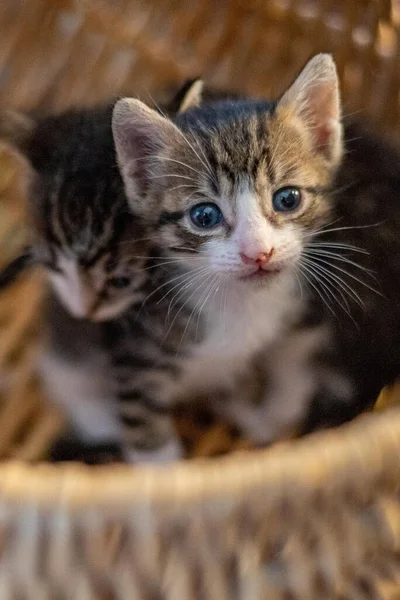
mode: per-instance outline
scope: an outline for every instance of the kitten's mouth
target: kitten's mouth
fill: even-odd
[[[276,268],[274,269],[262,269],[260,268],[250,273],[240,277],[240,280],[250,281],[253,280],[259,280],[268,279],[273,277],[277,275],[281,272],[281,269]]]

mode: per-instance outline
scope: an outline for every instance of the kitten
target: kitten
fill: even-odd
[[[8,285],[26,268],[37,263],[46,269],[51,291],[45,308],[47,339],[41,370],[48,396],[64,407],[69,417],[75,435],[89,443],[102,443],[119,439],[120,429],[115,417],[113,386],[110,381],[107,349],[104,344],[105,329],[101,322],[117,318],[133,304],[144,299],[142,288],[148,272],[146,266],[149,260],[148,234],[143,224],[129,211],[122,180],[117,167],[111,127],[113,104],[107,106],[70,111],[64,114],[36,119],[8,112],[0,115],[0,133],[16,150],[30,176],[28,209],[32,227],[31,245],[0,274],[0,288]],[[195,80],[187,83],[163,110],[169,113],[185,110],[198,103],[203,83]]]
[[[199,392],[212,397],[218,389],[229,390],[260,353],[270,378],[262,400],[255,406],[231,396],[222,408],[254,439],[263,444],[277,438],[284,430],[299,422],[313,399],[319,395],[319,407],[327,406],[332,420],[341,420],[339,405],[348,403],[348,414],[372,401],[379,389],[399,373],[400,268],[398,235],[400,213],[397,196],[400,180],[399,156],[388,149],[367,136],[354,140],[352,130],[344,153],[337,74],[329,55],[318,55],[308,63],[302,73],[278,101],[228,100],[202,105],[170,120],[133,99],[120,100],[113,111],[113,128],[118,160],[132,212],[145,223],[159,249],[141,310],[128,312],[124,321],[109,323],[114,332],[114,364],[119,385],[119,407],[122,420],[128,425],[125,440],[131,460],[179,458],[181,450],[170,420],[169,409],[182,393]],[[361,263],[362,259],[376,271],[376,284]]]

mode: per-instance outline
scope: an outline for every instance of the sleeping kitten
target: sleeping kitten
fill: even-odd
[[[343,152],[338,83],[334,63],[327,54],[314,57],[278,102],[228,100],[204,105],[169,120],[136,100],[126,99],[117,102],[112,120],[118,160],[133,213],[145,223],[159,249],[141,311],[126,314],[126,322],[109,323],[115,338],[114,363],[118,379],[121,418],[128,426],[124,440],[131,460],[165,460],[180,457],[181,450],[169,417],[169,408],[183,392],[197,391],[212,397],[217,389],[231,389],[236,377],[247,370],[256,356],[263,356],[269,380],[263,399],[256,407],[233,397],[222,408],[254,439],[263,444],[276,438],[286,429],[299,422],[315,396],[320,395],[319,407],[333,407],[332,421],[340,403],[349,405],[349,414],[372,401],[380,388],[399,374],[400,270],[398,235],[400,213],[397,197],[400,179],[399,156],[388,149],[387,163],[381,153],[382,147],[367,136],[358,142],[351,132],[347,151]],[[376,270],[377,283],[362,264],[362,260]],[[363,191],[368,182],[368,197]]]
[[[99,322],[117,318],[133,304],[144,299],[142,287],[148,275],[147,266],[149,255],[148,233],[144,225],[129,211],[122,180],[117,167],[111,125],[113,104],[91,109],[73,110],[63,114],[34,120],[29,117],[8,112],[0,114],[0,137],[8,140],[24,159],[26,169],[30,172],[29,209],[32,226],[32,244],[0,274],[0,288],[8,285],[25,269],[34,264],[45,266],[51,290],[46,307],[47,343],[41,366],[42,375],[49,397],[63,406],[69,416],[75,434],[84,441],[101,443],[120,439],[120,428],[115,416],[115,395],[109,374],[108,354],[104,344],[105,328]],[[168,113],[186,110],[198,103],[203,84],[196,80],[187,83],[164,110]]]

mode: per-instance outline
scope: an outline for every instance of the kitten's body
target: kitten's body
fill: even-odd
[[[225,411],[259,443],[269,442],[303,419],[308,407],[314,402],[313,424],[341,422],[372,402],[383,385],[391,382],[400,373],[399,344],[400,247],[398,240],[400,209],[396,198],[400,182],[399,155],[362,133],[359,141],[350,127],[342,165],[338,106],[331,67],[322,59],[276,105],[249,101],[225,101],[195,109],[175,119],[175,126],[151,114],[134,101],[124,100],[114,111],[114,128],[119,159],[132,209],[155,229],[167,260],[163,267],[172,286],[162,280],[159,300],[150,292],[149,324],[158,319],[154,312],[166,302],[158,328],[156,347],[159,351],[170,330],[165,311],[175,324],[180,314],[185,325],[177,349],[173,375],[162,372],[160,379],[140,366],[125,391],[120,407],[123,418],[132,425],[128,442],[136,449],[157,438],[161,447],[173,434],[167,422],[149,416],[153,409],[163,410],[185,390],[201,391],[211,396],[217,387],[232,389],[236,377],[259,355],[269,376],[262,401],[255,407],[234,396],[226,402]],[[270,197],[291,184],[302,188],[305,208],[286,219],[270,209]],[[211,232],[193,227],[191,211],[204,206],[223,215],[222,225],[212,225]],[[266,271],[280,271],[256,282],[248,269],[260,270],[259,254]],[[200,342],[187,323],[192,312]],[[394,238],[389,266],[387,238]],[[375,268],[377,281],[364,269]],[[139,403],[142,396],[148,396],[147,407]],[[204,272],[196,271],[202,263],[208,265]],[[151,163],[151,173],[146,171],[145,161]],[[180,275],[186,270],[193,279]]]

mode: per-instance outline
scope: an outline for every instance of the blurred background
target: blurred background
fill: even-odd
[[[311,55],[320,51],[333,51],[344,86],[347,110],[363,109],[387,126],[396,125],[399,117],[399,84],[398,25],[400,21],[400,0],[121,0],[2,0],[0,4],[0,102],[4,107],[62,109],[75,104],[90,104],[123,92],[133,92],[144,98],[149,93],[160,101],[171,85],[178,85],[185,79],[200,75],[215,86],[239,89],[258,96],[274,95],[280,92]]]
[[[399,49],[400,0],[72,0],[0,0],[0,108],[56,112],[74,105],[90,105],[124,94],[132,94],[144,100],[162,102],[186,79],[201,76],[210,84],[267,98],[279,94],[313,54],[324,50],[334,54],[342,82],[345,117],[356,113],[371,117],[390,135],[397,138],[399,133],[400,54]],[[36,361],[42,289],[38,275],[27,276],[0,296],[0,458],[12,456],[32,460],[45,456],[47,449],[62,428],[62,416],[43,398],[34,375]],[[16,164],[5,148],[0,147],[0,265],[15,255],[25,240],[23,189]],[[221,442],[221,431],[213,436]]]

